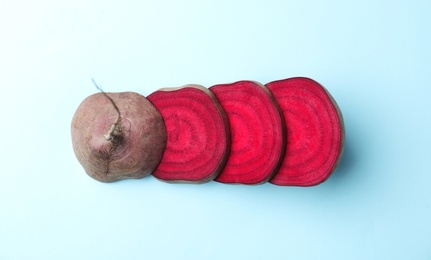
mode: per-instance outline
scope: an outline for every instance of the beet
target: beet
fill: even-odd
[[[281,112],[272,95],[263,85],[250,81],[241,81],[230,84],[217,85],[210,88],[220,102],[228,116],[231,129],[231,152],[225,167],[216,180],[221,183],[242,184],[247,184],[252,185],[267,182],[276,172],[283,158],[286,145],[286,138],[284,121]]]
[[[102,182],[112,182],[129,178],[142,178],[150,174],[156,167],[160,161],[166,145],[166,129],[161,115],[151,103],[144,97],[137,93],[129,92],[121,93],[99,93],[89,96],[80,104],[73,117],[71,127],[72,141],[75,154],[89,176]]]
[[[174,183],[204,183],[212,180],[218,175],[225,165],[230,148],[230,131],[227,117],[225,112],[213,94],[207,89],[198,85],[187,85],[180,88],[166,89],[162,89],[155,92],[147,97],[160,112],[165,122],[168,134],[166,149],[163,155],[161,162],[153,173],[153,176],[163,181]]]
[[[339,162],[343,151],[344,139],[344,129],[342,115],[336,103],[329,93],[318,83],[308,78],[297,77],[288,79],[275,81],[267,84],[266,85],[274,96],[277,102],[282,109],[287,128],[287,140],[286,154],[282,164],[277,174],[269,181],[274,184],[285,186],[311,186],[316,185],[326,180],[335,169]]]

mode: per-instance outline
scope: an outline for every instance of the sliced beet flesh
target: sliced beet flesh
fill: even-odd
[[[225,167],[218,177],[215,180],[222,183],[243,184],[247,184],[252,185],[267,182],[275,173],[280,165],[283,158],[286,144],[285,126],[281,111],[270,92],[263,85],[250,81],[240,81],[232,84],[215,85],[210,89],[215,95],[226,112],[228,116],[231,130],[231,151]]]
[[[147,97],[160,112],[165,122],[167,133],[167,144],[161,162],[152,174],[158,179],[168,182],[177,183],[203,183],[213,180],[221,171],[226,163],[230,148],[230,133],[228,120],[225,112],[216,98],[208,89],[198,85],[187,85],[180,88],[158,90]]]
[[[288,79],[271,82],[266,85],[273,95],[281,108],[286,122],[287,132],[287,144],[285,157],[278,172],[270,181],[273,184],[284,186],[311,186],[316,185],[326,180],[335,169],[339,162],[343,151],[344,139],[344,127],[341,113],[337,105],[334,100],[326,89],[316,82],[308,78],[297,77]]]

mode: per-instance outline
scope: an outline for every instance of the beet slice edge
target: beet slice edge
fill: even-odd
[[[286,144],[286,137],[284,121],[281,111],[272,95],[265,86],[253,81],[240,81],[233,83],[216,85],[209,88],[215,95],[226,112],[228,116],[231,129],[231,151],[225,167],[218,177],[215,180],[222,183],[255,185],[267,182],[277,171],[283,158]]]
[[[313,186],[321,183],[328,179],[340,162],[344,148],[344,139],[345,133],[342,114],[336,102],[327,90],[317,82],[311,79],[303,77],[296,77],[272,82],[265,84],[272,93],[282,110],[287,129],[287,144],[285,157],[279,170],[275,176],[269,181],[273,184],[284,186]]]
[[[230,148],[230,133],[228,120],[225,112],[216,98],[209,90],[199,85],[186,85],[179,88],[169,88],[161,89],[151,94],[147,97],[159,111],[164,119],[168,135],[166,148],[161,161],[156,170],[151,174],[155,177],[160,180],[171,183],[204,183],[213,180],[221,171],[226,163]]]

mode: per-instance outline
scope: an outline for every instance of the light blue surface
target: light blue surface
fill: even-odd
[[[7,1],[0,2],[0,116],[1,120],[0,135],[0,259],[345,259],[431,259],[431,119],[431,1],[262,1],[195,1],[191,0],[179,1]],[[263,83],[293,76],[308,76],[322,83],[336,99],[344,115],[346,131],[346,149],[340,167],[326,183],[312,188],[279,187],[268,184],[253,187],[225,185],[213,182],[203,185],[175,185],[159,182],[152,177],[109,184],[98,183],[86,175],[73,154],[70,137],[70,120],[82,99],[96,91],[90,79],[94,78],[108,91],[134,91],[147,95],[160,88],[195,83],[207,86],[247,79]]]

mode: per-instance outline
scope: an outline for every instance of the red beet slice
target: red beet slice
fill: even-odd
[[[231,151],[226,165],[224,169],[215,180],[222,183],[251,184],[260,184],[268,181],[276,172],[284,156],[286,141],[285,127],[281,112],[270,92],[262,85],[255,82],[247,81],[242,81],[231,84],[217,85],[210,88],[220,102],[228,116],[231,129]]]
[[[282,164],[278,172],[270,182],[277,185],[288,186],[311,186],[316,185],[326,180],[335,169],[339,162],[343,151],[344,139],[344,127],[341,113],[336,103],[327,90],[316,82],[308,78],[297,77],[288,79],[275,81],[267,84],[266,85],[272,93],[283,112],[284,117],[286,121],[287,133],[287,141],[286,154]]]
[[[166,148],[160,163],[152,175],[163,181],[174,183],[203,183],[213,180],[221,171],[226,163],[230,148],[230,131],[227,117],[225,112],[216,98],[208,89],[198,85],[187,85],[180,88],[158,90],[147,97],[159,111],[164,119],[168,135]]]

